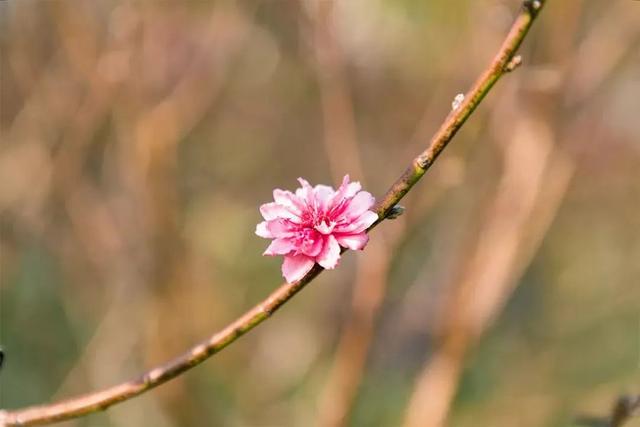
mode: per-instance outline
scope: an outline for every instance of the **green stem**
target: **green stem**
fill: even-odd
[[[100,411],[120,402],[128,400],[162,384],[198,365],[227,346],[264,321],[323,271],[317,264],[304,278],[293,284],[283,284],[257,305],[220,331],[193,347],[187,352],[164,365],[154,368],[136,379],[99,391],[56,403],[9,411],[0,411],[0,426],[21,426],[46,424],[78,417]],[[404,197],[432,165],[439,155],[498,80],[513,67],[508,66],[510,62],[546,0],[525,0],[524,4],[495,58],[468,92],[460,106],[451,112],[431,140],[428,148],[417,156],[374,208],[380,219],[369,230],[385,219],[390,210]]]

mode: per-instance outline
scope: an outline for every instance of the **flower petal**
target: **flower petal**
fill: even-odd
[[[349,175],[345,175],[342,182],[340,186],[333,196],[330,207],[333,209],[337,208],[345,199],[350,199],[361,190],[361,186],[359,182],[349,182]]]
[[[289,191],[277,189],[273,190],[273,195],[275,202],[283,206],[288,209],[292,212],[299,216],[301,214],[305,207],[304,203],[295,195]]]
[[[355,219],[359,217],[373,206],[375,202],[375,198],[369,193],[365,191],[361,191],[353,197],[353,198],[349,203],[344,213],[347,217]]]
[[[305,206],[304,210],[307,211],[310,209],[312,210],[316,210],[317,206],[312,186],[303,178],[298,178],[298,180],[302,186],[295,191],[295,195],[303,202]]]
[[[301,279],[310,271],[314,264],[313,258],[303,255],[286,255],[282,267],[282,273],[288,283],[292,283]]]
[[[362,187],[360,182],[356,181],[352,182],[349,182],[349,175],[345,175],[343,182],[339,190],[342,193],[341,196],[348,199],[353,197],[360,191]]]
[[[272,238],[274,237],[272,233],[269,230],[267,226],[267,221],[260,222],[262,223],[257,224],[255,234],[261,237],[266,238]]]
[[[277,203],[271,202],[272,203],[267,203],[260,206],[260,211],[263,216],[265,220],[273,220],[278,218],[289,219],[299,223],[300,218],[293,212],[284,206]]]
[[[273,237],[281,238],[290,237],[296,234],[299,229],[298,225],[287,220],[279,219],[274,219],[276,220],[267,221],[266,227]]]
[[[316,262],[326,269],[331,269],[335,268],[338,263],[340,256],[340,247],[336,239],[333,235],[329,235],[326,240],[323,249],[317,257]]]
[[[331,234],[336,224],[333,222],[327,223],[326,220],[315,226],[315,230],[316,230],[322,234],[326,235]]]
[[[315,232],[309,234],[304,240],[300,246],[300,251],[304,254],[312,257],[316,257],[320,253],[324,246],[325,242],[325,238],[320,234]]]
[[[289,238],[278,238],[273,240],[269,246],[262,255],[285,255],[291,252],[296,249],[296,245],[294,240]]]
[[[348,223],[339,225],[335,227],[334,232],[344,234],[356,234],[364,231],[377,221],[378,216],[375,212],[371,211],[367,211],[358,218]]]
[[[317,205],[321,212],[326,212],[330,206],[334,196],[335,192],[333,188],[325,185],[316,185],[314,188],[314,195]]]
[[[308,189],[312,190],[312,186],[310,185],[308,181],[303,178],[300,177],[297,179],[300,184],[301,184],[303,189]]]
[[[336,239],[340,246],[348,248],[354,250],[359,250],[363,249],[366,245],[369,239],[369,235],[363,232],[362,233],[346,235],[335,235]]]

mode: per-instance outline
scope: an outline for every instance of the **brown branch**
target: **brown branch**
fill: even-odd
[[[383,220],[390,209],[408,192],[430,167],[453,137],[466,121],[495,84],[508,70],[508,65],[526,35],[537,15],[547,0],[525,0],[524,4],[502,45],[491,64],[483,73],[468,92],[460,105],[453,111],[449,115],[432,138],[429,147],[422,153],[415,158],[411,164],[387,192],[376,209],[380,219],[372,226],[374,227]]]
[[[588,39],[573,50],[580,53],[575,55],[561,80],[562,93],[564,100],[574,100],[569,109],[574,117],[572,122],[568,122],[568,132],[555,129],[553,139],[561,138],[552,152],[544,156],[547,166],[538,189],[522,187],[534,183],[536,176],[530,169],[541,162],[532,160],[531,152],[526,155],[526,161],[511,159],[512,167],[524,172],[520,179],[516,176],[502,178],[503,183],[518,189],[512,192],[508,217],[500,216],[500,209],[496,209],[479,228],[487,242],[484,246],[477,244],[473,255],[464,255],[470,271],[455,284],[454,295],[442,311],[446,316],[434,354],[424,366],[407,411],[406,426],[446,426],[447,417],[460,381],[466,356],[480,338],[517,285],[516,281],[535,254],[563,199],[580,157],[572,148],[579,141],[584,141],[584,129],[580,127],[582,112],[592,99],[599,94],[610,80],[610,76],[626,61],[627,55],[617,54],[605,59],[597,77],[579,87],[569,83],[579,80],[579,73],[571,70],[584,70],[572,64],[579,63],[582,56],[593,57],[593,49],[589,49],[589,38],[603,39],[600,30],[593,28]],[[619,427],[634,415],[640,415],[640,398],[624,396],[618,400],[610,417],[579,419],[585,423],[594,422],[590,425],[604,427]],[[519,123],[505,118],[506,114],[498,112],[495,124],[509,129],[508,139],[501,146],[512,148],[518,143]],[[512,226],[519,214],[516,207],[531,190],[536,190],[535,201],[529,203],[528,213],[518,230]],[[508,260],[503,249],[509,238],[509,227],[520,235],[511,235],[512,254]],[[547,130],[530,143],[532,150],[540,148]],[[539,133],[550,120],[545,118],[542,123],[534,127]],[[503,258],[503,265],[498,268],[491,261]],[[491,224],[491,218],[499,218],[499,224]],[[488,258],[482,259],[487,253],[491,254]],[[558,96],[558,105],[563,100]],[[487,239],[493,231],[494,237]],[[630,38],[638,37],[631,33]],[[515,135],[510,131],[516,129]]]
[[[167,364],[152,369],[137,379],[125,382],[107,389],[56,403],[9,411],[0,412],[0,425],[7,426],[33,425],[50,423],[78,417],[102,410],[120,402],[130,399],[160,385],[198,365],[211,356],[224,348],[265,320],[316,277],[323,269],[316,265],[304,278],[294,284],[283,284],[273,292],[270,296],[223,329]],[[499,79],[505,74],[507,65],[522,42],[538,13],[546,0],[526,0],[495,58],[470,89],[461,105],[450,114],[432,138],[428,148],[417,156],[401,176],[392,186],[374,208],[379,217],[378,221],[372,228],[383,220],[389,212],[428,170],[442,151]]]
[[[466,357],[502,307],[517,285],[517,280],[530,262],[557,212],[565,195],[574,171],[573,165],[540,129],[545,129],[542,123],[529,120],[509,121],[516,129],[515,135],[508,134],[508,143],[501,144],[504,151],[504,170],[496,194],[489,204],[477,230],[481,230],[469,249],[462,252],[463,266],[453,266],[461,274],[455,280],[443,311],[443,319],[434,353],[424,365],[407,409],[405,426],[444,426],[459,383]]]

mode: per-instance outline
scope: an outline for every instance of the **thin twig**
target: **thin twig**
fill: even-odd
[[[96,392],[53,404],[37,406],[11,411],[0,412],[0,425],[9,426],[33,425],[50,423],[78,417],[102,410],[120,402],[128,400],[162,384],[198,365],[211,356],[224,348],[265,320],[315,278],[323,269],[317,265],[304,278],[295,283],[282,285],[264,300],[223,329],[167,364],[154,368],[136,379]],[[442,151],[499,79],[505,74],[507,65],[522,42],[541,8],[546,0],[526,1],[496,56],[469,91],[459,108],[451,112],[432,139],[427,150],[417,156],[397,181],[393,184],[374,209],[379,216],[379,220],[372,228],[386,218],[389,212],[428,170]]]
[[[454,283],[443,311],[443,324],[438,332],[438,342],[433,354],[423,368],[407,409],[405,426],[446,426],[446,420],[459,383],[467,355],[507,300],[517,284],[517,279],[529,263],[559,208],[569,185],[574,170],[572,162],[563,159],[562,153],[545,137],[533,129],[545,129],[528,120],[510,122],[516,129],[515,135],[509,135],[509,144],[503,144],[505,163],[496,195],[488,205],[479,227],[480,233],[468,250],[463,252],[464,267],[455,267],[461,274]]]
[[[526,35],[537,15],[547,1],[536,0],[532,1],[526,1],[497,54],[489,67],[485,70],[465,96],[461,104],[453,111],[449,115],[432,138],[429,147],[422,153],[415,158],[411,164],[387,192],[377,206],[376,210],[380,219],[372,227],[374,227],[385,218],[389,210],[408,192],[430,167],[449,142],[466,121],[495,84],[507,72],[507,66]]]

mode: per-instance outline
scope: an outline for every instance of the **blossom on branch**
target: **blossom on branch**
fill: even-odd
[[[378,218],[377,214],[370,210],[376,201],[370,193],[362,190],[359,182],[351,182],[346,174],[341,185],[337,190],[325,185],[317,185],[313,187],[303,178],[298,179],[302,187],[297,189],[295,193],[278,189],[273,192],[274,202],[264,204],[260,207],[260,211],[265,220],[256,226],[256,235],[273,240],[263,255],[285,255],[281,271],[287,282],[292,283],[304,277],[316,263],[326,269],[334,269],[340,259],[341,247],[356,250],[362,250],[369,240],[366,231]]]

